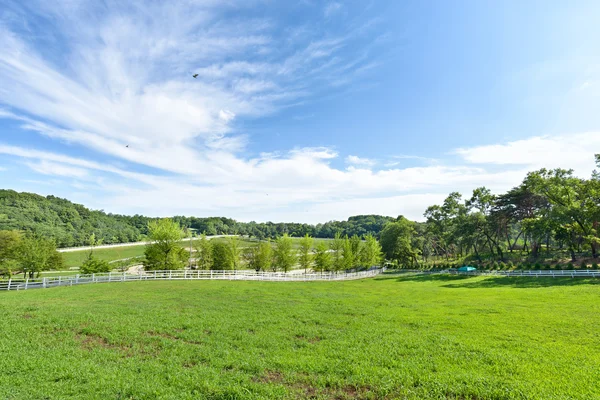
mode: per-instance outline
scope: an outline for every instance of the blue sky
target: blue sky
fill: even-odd
[[[310,0],[180,1],[176,2],[59,0],[50,2],[0,0],[0,187],[65,197],[97,209],[127,214],[225,216],[243,220],[321,222],[361,214],[372,213],[421,219],[424,209],[455,190],[467,195],[476,187],[485,185],[498,193],[518,184],[527,171],[544,167],[573,168],[578,175],[588,176],[594,167],[593,154],[600,151],[600,52],[599,2],[593,1],[322,1]]]

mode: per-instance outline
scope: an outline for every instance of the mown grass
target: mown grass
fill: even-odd
[[[378,279],[348,282],[296,283],[189,281],[119,283],[0,293],[0,399],[273,399],[277,398],[454,399],[600,399],[600,310],[598,281],[565,279],[493,278],[450,276],[387,276]]]

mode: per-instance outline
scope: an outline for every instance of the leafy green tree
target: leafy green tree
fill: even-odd
[[[0,276],[5,275],[11,276],[15,272],[19,270],[18,258],[18,254],[22,239],[22,234],[18,231],[0,231]]]
[[[21,240],[18,252],[18,260],[21,266],[21,269],[25,275],[29,274],[30,279],[34,277],[34,274],[38,274],[42,271],[56,269],[62,266],[62,255],[56,251],[56,247],[53,240],[33,235],[27,235]]]
[[[341,236],[340,232],[336,232],[334,239],[330,243],[330,247],[332,258],[332,269],[335,271],[340,271],[344,269],[345,263],[344,265],[343,251],[345,243]]]
[[[212,254],[213,264],[211,269],[216,270],[233,270],[234,266],[231,250],[228,244],[220,242],[215,242],[212,246]]]
[[[354,264],[355,256],[351,242],[347,235],[343,238],[342,253],[342,260],[343,270],[348,270],[352,268]]]
[[[300,246],[299,259],[298,259],[300,266],[304,269],[306,273],[308,269],[312,265],[313,259],[311,252],[313,245],[314,239],[307,234],[300,240]]]
[[[287,272],[292,268],[296,261],[296,256],[293,250],[293,242],[291,238],[286,234],[278,238],[275,243],[274,258],[273,269],[281,269],[285,272]]]
[[[353,257],[351,267],[354,268],[360,266],[361,262],[360,256],[362,249],[363,244],[362,241],[359,236],[355,234],[350,238],[350,242],[351,250]]]
[[[411,242],[415,231],[414,227],[414,223],[404,218],[400,218],[397,222],[388,223],[384,228],[381,234],[381,243],[382,249],[387,259],[395,261],[400,266],[413,266],[417,261],[417,253],[413,248]]]
[[[272,256],[272,245],[268,242],[260,242],[254,246],[244,248],[243,255],[248,267],[258,272],[261,271],[266,271],[271,268]]]
[[[196,255],[196,264],[198,269],[204,270],[208,270],[212,268],[213,263],[213,259],[212,242],[206,238],[206,234],[202,234],[200,240],[197,240],[195,245]]]
[[[317,243],[314,256],[315,270],[320,272],[327,271],[331,271],[332,265],[331,254],[329,253],[329,249],[325,243],[321,241]]]
[[[232,265],[233,263],[233,269],[236,270],[239,268],[240,255],[241,251],[239,244],[239,240],[237,236],[233,236],[228,238],[228,244],[231,255]]]
[[[374,236],[370,234],[365,236],[365,241],[360,253],[360,261],[362,265],[366,267],[370,267],[377,266],[381,264],[382,252],[381,246]]]
[[[189,259],[189,253],[181,247],[180,242],[183,236],[183,232],[178,223],[170,219],[162,219],[149,222],[149,237],[152,242],[147,245],[145,251],[144,270],[175,270],[184,269]]]

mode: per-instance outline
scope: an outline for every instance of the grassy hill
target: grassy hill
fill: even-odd
[[[600,387],[596,384],[600,371],[600,328],[599,281],[588,280],[387,275],[373,280],[327,283],[196,282],[148,282],[107,284],[16,292],[0,293],[0,352],[0,393],[7,399],[49,398],[122,399],[247,399],[351,398],[462,399],[600,399]]]

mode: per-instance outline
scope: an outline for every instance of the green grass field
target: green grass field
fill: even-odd
[[[389,275],[375,279],[349,282],[287,283],[195,281],[117,283],[0,293],[0,399],[271,399],[275,398],[456,399],[600,399],[600,322],[599,281],[592,280]]]

